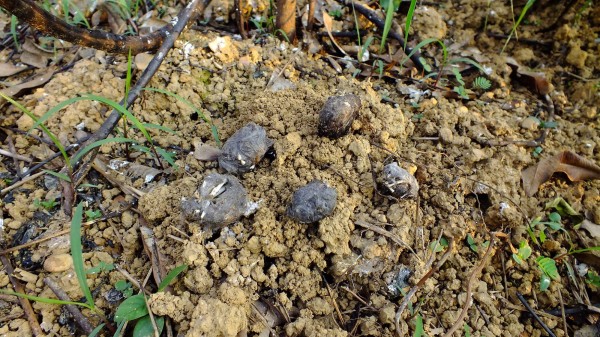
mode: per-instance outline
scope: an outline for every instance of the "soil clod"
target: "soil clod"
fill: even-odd
[[[199,198],[182,198],[182,211],[186,219],[193,221],[197,221],[209,229],[216,229],[230,224],[238,220],[241,216],[245,214],[248,208],[247,193],[245,189],[241,184],[238,179],[230,175],[222,175],[214,172],[206,177],[198,189]]]
[[[257,124],[251,122],[234,133],[225,143],[222,150],[223,152],[219,155],[218,160],[220,167],[233,174],[240,174],[248,172],[254,169],[255,165],[263,158],[268,149],[275,143],[267,137],[265,129]]]
[[[291,217],[303,223],[313,223],[319,221],[333,212],[337,202],[337,191],[323,182],[318,180],[315,180],[302,187],[295,192],[292,198],[292,202],[287,210],[287,214]]]

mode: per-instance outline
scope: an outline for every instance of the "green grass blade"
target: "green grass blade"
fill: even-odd
[[[63,145],[53,133],[47,128],[43,125],[40,125],[40,129],[46,134],[60,151],[65,161],[66,166],[70,168],[71,166],[69,157]],[[32,119],[34,123],[38,120],[36,116],[30,111],[22,105],[14,100],[10,97],[0,91],[0,96],[15,106],[24,113]]]
[[[119,137],[114,137],[116,138],[109,138],[100,140],[95,142],[88,145],[76,154],[72,159],[72,160],[76,162],[90,151],[97,147],[101,146],[108,143],[136,143],[136,141],[132,139]]]
[[[67,175],[56,172],[49,170],[44,169],[43,171],[59,179],[66,181],[70,183],[71,181],[71,180]]]
[[[81,230],[83,210],[83,203],[79,203],[76,209],[71,222],[70,236],[71,252],[75,273],[76,273],[79,285],[87,301],[87,304],[94,308],[94,304],[92,295],[87,283],[86,275],[83,258],[83,254],[81,240]]]
[[[65,301],[56,299],[41,297],[30,295],[0,289],[0,294],[11,295],[42,303],[61,305],[76,305],[81,306],[87,308],[91,310],[92,307],[85,303],[69,301]]]
[[[18,35],[16,29],[18,24],[18,20],[16,16],[14,15],[11,16],[11,21],[10,30],[13,40],[17,50],[20,50],[20,46],[18,40]]]
[[[152,143],[152,139],[143,124],[130,112],[125,108],[119,104],[119,103],[101,96],[93,94],[88,94],[81,96],[88,99],[98,101],[108,105],[114,109],[118,111],[123,115],[139,130],[140,130],[148,142]]]
[[[40,126],[56,113],[67,106],[76,102],[79,101],[84,100],[80,97],[76,97],[74,98],[68,99],[59,103],[55,106],[50,109],[43,115],[38,119],[37,119],[33,125],[29,130],[30,131]]]
[[[472,59],[459,57],[460,58],[454,58],[448,61],[450,62],[447,63],[451,64],[466,63],[475,66],[480,72],[484,74],[486,73],[484,68],[479,63]]]
[[[132,77],[132,58],[131,47],[129,50],[128,56],[127,69],[125,85],[125,97],[127,98],[129,95],[131,85]],[[125,108],[127,108],[127,100],[125,99],[123,103]]]
[[[175,135],[178,134],[173,130],[169,128],[164,126],[151,123],[143,123],[143,124],[147,129],[151,129],[151,128],[167,132],[172,134]]]
[[[94,329],[92,331],[88,337],[94,337],[98,335],[105,325],[105,323],[103,323],[99,325]]]
[[[536,0],[528,0],[521,12],[517,21],[513,26],[509,35],[501,51],[501,55],[502,54],[507,46],[507,45],[524,17],[529,9],[532,7]]]
[[[447,50],[445,44],[441,41],[437,39],[433,38],[429,38],[422,41],[414,47],[410,53],[405,57],[401,63],[401,65],[404,65],[406,61],[407,61],[420,49],[428,44],[437,43],[442,47],[443,55],[443,59],[442,64],[445,64],[447,59]]]
[[[203,112],[198,109],[188,100],[184,98],[179,95],[163,89],[146,87],[141,90],[161,93],[174,98],[182,102],[189,107],[201,117],[204,122],[210,124],[213,137],[218,146],[222,145],[221,144],[218,132],[215,125],[213,124],[211,119],[206,116]]]
[[[404,44],[403,48],[406,50],[409,32],[412,22],[414,14],[414,11],[416,7],[416,0],[411,0],[411,3],[407,14],[405,27]]]
[[[384,49],[386,40],[392,25],[392,22],[394,14],[394,4],[393,0],[386,0],[388,1],[387,6],[385,10],[386,15],[380,48],[381,53]]]
[[[176,267],[169,272],[161,282],[158,288],[158,292],[160,292],[164,290],[180,273],[186,270],[188,266],[184,264],[177,267]]]

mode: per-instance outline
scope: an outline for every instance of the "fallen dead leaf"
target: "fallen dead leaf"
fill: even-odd
[[[556,172],[561,172],[566,174],[571,181],[578,181],[594,179],[600,179],[600,167],[593,162],[570,151],[564,151],[554,156],[543,159],[536,164],[523,170],[521,176],[525,193],[529,196],[533,196],[537,191],[540,185],[549,179]]]
[[[50,80],[56,70],[55,67],[50,67],[44,72],[34,77],[30,80],[26,82],[16,85],[10,87],[0,91],[5,95],[10,97],[14,97],[18,95],[23,90],[38,87],[44,84]],[[5,100],[0,97],[0,104]]]
[[[552,91],[552,85],[546,78],[545,73],[526,71],[519,65],[517,61],[512,58],[507,57],[506,62],[513,70],[511,77],[517,80],[530,89],[531,91],[540,95],[545,95]]]
[[[598,225],[586,219],[581,223],[580,228],[587,230],[590,234],[596,240],[600,238],[600,225]]]
[[[28,67],[24,65],[14,65],[11,63],[7,63],[1,62],[0,65],[0,77],[6,77],[11,76],[20,72],[26,69],[28,69]]]
[[[323,23],[327,32],[328,35],[333,43],[338,49],[339,50],[346,55],[348,54],[342,49],[342,48],[335,40],[332,34],[333,21],[331,17],[327,12],[323,10],[322,12],[323,18]]]
[[[221,153],[221,150],[217,148],[203,143],[199,141],[194,143],[194,150],[193,154],[194,158],[200,161],[215,161]]]

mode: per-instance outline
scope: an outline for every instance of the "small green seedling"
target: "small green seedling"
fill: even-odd
[[[92,221],[98,219],[102,217],[102,212],[99,210],[86,210],[85,213],[86,218],[88,221]]]
[[[119,305],[115,314],[115,321],[118,325],[118,330],[122,329],[122,328],[127,321],[137,320],[134,329],[133,336],[145,336],[149,334],[151,335],[154,330],[148,310],[144,293],[142,292],[138,294],[130,296]],[[162,292],[179,274],[187,269],[187,265],[180,265],[169,272],[161,282],[158,287],[158,292]],[[155,319],[158,330],[159,336],[164,326],[164,317],[158,317]]]
[[[97,266],[87,269],[86,273],[89,274],[97,274],[103,272],[110,271],[114,270],[115,267],[113,263],[107,263],[103,261],[100,261]]]
[[[332,17],[336,19],[340,19],[342,17],[342,13],[341,9],[337,8],[339,9],[334,9],[329,12],[329,13]]]
[[[133,289],[131,283],[128,282],[124,280],[120,280],[116,282],[115,283],[115,289],[121,292],[122,293],[124,298],[128,298],[132,296],[133,294]]]
[[[586,282],[591,285],[595,287],[600,288],[600,277],[595,271],[589,270],[586,275]]]
[[[474,238],[469,234],[467,234],[466,240],[469,247],[472,251],[477,253],[479,250],[479,246],[476,242]],[[486,242],[481,243],[481,248],[486,249],[489,245],[489,241],[484,241]]]
[[[532,151],[532,155],[534,158],[538,158],[541,154],[543,152],[543,148],[540,146],[536,146]]]
[[[476,78],[475,79],[472,85],[473,89],[485,90],[487,90],[491,88],[491,81],[484,77],[480,76]]]
[[[448,242],[446,238],[442,237],[439,241],[435,241],[430,244],[429,246],[429,250],[435,253],[437,253],[443,251],[447,246],[448,248]]]
[[[527,241],[525,240],[524,240],[519,243],[519,248],[517,252],[512,254],[512,258],[519,264],[523,264],[525,260],[526,260],[531,256],[532,250]]]
[[[549,287],[552,280],[558,280],[559,276],[555,260],[548,257],[541,256],[536,259],[539,269],[543,272],[540,281],[540,291],[546,291]]]
[[[46,200],[42,201],[38,199],[35,199],[34,201],[34,205],[39,209],[43,209],[47,211],[50,211],[59,205],[59,203],[55,200]]]
[[[413,334],[413,337],[419,337],[424,336],[424,328],[422,315],[419,313],[418,313],[415,318],[415,330]]]

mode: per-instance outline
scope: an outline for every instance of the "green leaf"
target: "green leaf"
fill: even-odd
[[[103,261],[100,261],[98,265],[94,267],[90,268],[85,272],[88,274],[94,274],[99,273],[105,271],[110,271],[114,270],[114,265],[115,264],[111,263],[110,264]]]
[[[485,73],[485,69],[477,62],[469,58],[459,57],[458,58],[454,58],[449,61],[448,63],[451,64],[466,63],[475,66],[481,73]]]
[[[169,272],[161,282],[159,286],[158,287],[158,292],[160,292],[164,290],[180,273],[186,270],[188,266],[184,264],[176,267]]]
[[[489,90],[487,89],[491,88],[491,83],[487,78],[479,76],[473,81],[473,88],[476,89]]]
[[[473,237],[469,234],[468,234],[466,239],[469,246],[472,251],[477,252],[477,245]]]
[[[63,145],[53,133],[43,125],[40,125],[40,129],[48,136],[59,150],[65,161],[66,167],[71,167],[70,160],[68,155]],[[14,100],[10,97],[0,91],[0,96],[15,106],[29,117],[36,123],[39,119],[30,111],[22,105]]]
[[[597,273],[592,271],[590,269],[586,275],[586,282],[596,287],[600,287],[600,277]]]
[[[550,221],[557,223],[559,223],[561,222],[561,218],[560,214],[556,212],[551,212],[548,217]]]
[[[156,150],[159,155],[167,161],[170,166],[174,167],[176,166],[174,158],[174,154],[163,149],[159,147],[155,147]]]
[[[532,250],[527,241],[524,240],[519,243],[518,255],[524,260],[528,259],[530,256],[532,252]]]
[[[115,282],[115,289],[119,291],[122,291],[126,289],[131,287],[131,284],[128,282],[124,280],[119,280]]]
[[[448,242],[446,238],[442,237],[439,241],[435,241],[430,244],[429,247],[430,250],[436,253],[444,250],[444,248],[448,246]],[[435,252],[434,250],[435,248]]]
[[[575,211],[569,203],[561,197],[558,197],[552,200],[547,203],[546,202],[545,208],[546,210],[550,209],[554,209],[562,216],[568,216],[566,215],[574,216],[581,215],[576,211]]]
[[[131,321],[149,314],[148,312],[145,300],[143,294],[138,294],[128,298],[119,305],[115,314],[114,318],[115,322],[120,323],[126,321]]]
[[[520,255],[516,254],[515,255],[513,252],[512,257],[515,261],[516,262],[519,264],[523,264],[524,261]]]
[[[163,131],[176,135],[177,133],[173,130],[169,128],[164,126],[151,123],[143,123],[143,124],[147,129],[154,128],[152,129],[157,129]]]
[[[70,183],[71,181],[71,179],[67,175],[57,172],[56,172],[49,170],[44,169],[43,171],[57,178],[65,181]]]
[[[151,337],[155,336],[154,329],[149,315],[147,315],[138,320],[134,329],[133,333],[133,337]],[[155,321],[158,329],[158,336],[162,333],[164,326],[164,317],[155,317]]]
[[[406,50],[406,47],[408,42],[408,38],[409,32],[413,19],[416,6],[417,0],[411,0],[410,6],[408,12],[407,12],[405,28],[404,43],[403,49]]]
[[[540,291],[546,291],[549,287],[551,283],[551,280],[549,276],[545,274],[542,274],[540,280]]]
[[[114,101],[101,96],[96,95],[92,94],[81,95],[81,98],[97,101],[108,105],[119,112],[139,130],[140,130],[148,142],[152,143],[152,139],[143,124],[132,114],[128,110],[118,103]]]
[[[463,327],[465,332],[465,337],[470,337],[471,335],[470,328],[467,324],[466,322]]]
[[[77,153],[72,159],[72,161],[76,162],[85,155],[92,150],[97,147],[99,147],[105,144],[112,143],[136,143],[136,141],[132,139],[120,137],[115,137],[113,138],[108,138],[97,141],[92,143],[88,145]]]
[[[541,256],[536,259],[536,261],[540,269],[543,273],[549,277],[554,280],[558,280],[559,278],[558,269],[557,271],[556,263],[553,259],[546,257]]]
[[[459,68],[453,67],[452,66],[451,70],[453,73],[458,83],[459,82],[463,87],[465,84],[465,83],[463,79],[462,75],[458,69]]]
[[[77,206],[71,222],[70,235],[71,254],[72,256],[74,268],[80,288],[85,297],[88,304],[93,308],[94,304],[93,297],[87,283],[86,275],[82,252],[81,235],[81,231],[83,208],[83,204],[81,201]]]
[[[385,45],[386,40],[392,25],[393,18],[394,14],[393,6],[394,4],[392,0],[387,0],[387,2],[386,6],[383,6],[386,15],[382,34],[382,38],[380,46],[380,52],[383,52]]]
[[[0,288],[0,294],[11,295],[42,303],[61,305],[75,305],[87,308],[91,310],[94,309],[86,303],[77,302],[69,301],[65,301],[56,299],[41,297],[20,293],[9,291]]]
[[[512,36],[521,22],[527,12],[535,2],[537,0],[528,0],[524,7],[523,8],[517,21],[513,26],[511,31],[501,51],[501,55],[503,53]]]
[[[94,329],[92,331],[88,337],[94,337],[98,335],[105,325],[105,323],[102,323]]]
[[[421,315],[420,314],[417,314],[416,318],[415,316],[415,330],[413,334],[413,337],[420,337],[424,335],[423,319]]]

